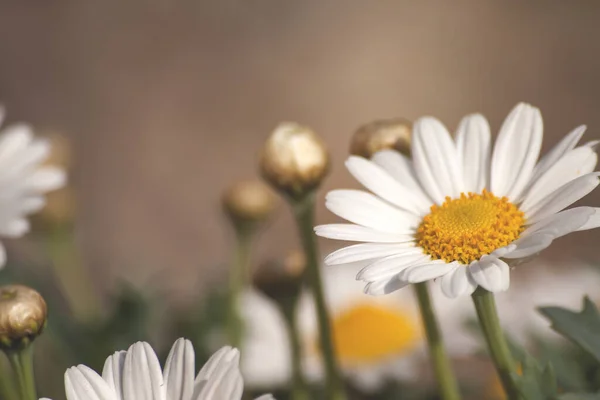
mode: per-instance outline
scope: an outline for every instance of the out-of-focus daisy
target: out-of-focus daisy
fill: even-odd
[[[45,205],[44,193],[59,188],[65,184],[65,173],[61,168],[40,165],[50,156],[50,145],[46,140],[34,138],[33,131],[29,126],[22,124],[14,124],[3,129],[0,133],[0,236],[11,238],[19,237],[25,234],[29,229],[29,223],[26,216],[41,209]],[[0,267],[4,266],[6,259],[5,247],[0,244]],[[0,107],[0,124],[3,122],[4,112]]]
[[[195,377],[194,356],[193,346],[189,340],[179,339],[174,344],[168,357],[163,371],[155,353],[148,343],[140,342],[134,344],[126,351],[117,352],[107,359],[101,376],[85,365],[69,368],[65,374],[65,387],[67,400],[87,400],[91,399],[112,400],[154,399],[159,400],[240,400],[243,392],[243,381],[239,368],[239,350],[225,346],[215,353]],[[258,398],[262,400],[273,399],[269,394]]]
[[[424,355],[425,338],[422,331],[418,308],[411,293],[399,292],[387,297],[373,297],[360,292],[361,283],[355,280],[356,268],[344,266],[340,268],[331,267],[323,270],[325,290],[332,320],[333,340],[340,364],[346,376],[361,389],[367,391],[377,390],[386,380],[412,380],[419,375],[420,361]],[[241,366],[248,385],[260,388],[288,385],[291,378],[289,341],[284,320],[274,303],[258,292],[250,291],[245,294],[241,307],[246,325]],[[298,327],[304,352],[303,360],[304,370],[309,379],[318,380],[324,375],[319,363],[318,330],[314,306],[310,293],[304,293],[299,301],[297,313]],[[451,352],[462,354],[476,349],[476,341],[460,326],[465,319],[456,313],[462,310],[463,314],[471,308],[445,307],[441,313]]]
[[[600,300],[600,271],[580,261],[574,260],[570,262],[553,263],[549,261],[540,266],[535,275],[524,277],[516,282],[510,292],[496,297],[499,315],[507,332],[520,343],[528,343],[535,338],[540,338],[550,340],[558,340],[563,337],[551,329],[549,321],[538,312],[538,307],[551,306],[558,306],[574,310],[581,309],[583,297],[587,295],[594,301]]]
[[[329,210],[352,223],[317,226],[316,233],[321,236],[341,240],[365,242],[338,250],[327,257],[326,264],[336,265],[360,261],[371,261],[359,274],[358,278],[366,282],[366,292],[372,294],[386,294],[413,283],[437,279],[445,296],[452,297],[472,294],[478,285],[492,292],[505,291],[510,285],[508,261],[530,257],[548,247],[555,239],[571,232],[596,228],[600,223],[598,208],[582,207],[561,211],[591,191],[600,183],[597,173],[593,173],[597,162],[595,143],[576,147],[585,130],[583,126],[575,129],[538,162],[543,132],[541,113],[537,108],[521,103],[514,108],[504,122],[492,151],[490,130],[487,120],[480,114],[469,115],[461,121],[454,140],[441,122],[431,116],[416,120],[411,146],[412,160],[395,151],[387,150],[376,153],[371,160],[352,155],[346,162],[347,168],[358,181],[373,193],[357,190],[335,190],[328,193],[325,203]]]

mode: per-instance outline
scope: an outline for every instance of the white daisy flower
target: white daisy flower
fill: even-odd
[[[357,387],[366,392],[374,391],[381,387],[387,380],[410,381],[418,377],[420,362],[426,358],[425,350],[426,342],[422,330],[418,307],[411,293],[402,291],[386,297],[373,297],[360,292],[362,284],[354,279],[357,269],[345,267],[323,269],[324,287],[332,322],[333,340],[343,372]],[[283,317],[273,302],[256,291],[247,291],[240,304],[245,323],[244,353],[241,363],[241,368],[248,385],[257,388],[282,387],[288,385],[291,378],[291,351]],[[299,300],[297,312],[297,324],[304,353],[302,361],[306,377],[316,381],[324,378],[318,347],[318,329],[315,309],[311,294],[305,291]],[[476,340],[462,325],[472,307],[454,307],[458,302],[443,302],[440,314],[447,334],[449,352],[455,356],[477,351]]]
[[[469,115],[461,121],[454,140],[441,122],[431,117],[420,118],[414,125],[410,159],[395,151],[385,150],[375,154],[371,160],[352,156],[346,162],[347,168],[358,181],[373,193],[357,190],[334,190],[327,194],[326,205],[329,210],[352,223],[323,225],[315,228],[317,235],[338,240],[365,242],[338,250],[327,257],[324,263],[332,265],[368,260],[370,264],[359,273],[358,278],[366,282],[365,291],[370,294],[386,294],[413,283],[437,279],[445,296],[454,297],[471,294],[479,286],[492,292],[506,291],[510,283],[508,262],[532,256],[549,246],[553,240],[569,233],[599,227],[600,215],[597,208],[581,207],[561,211],[592,191],[599,183],[598,173],[593,173],[597,162],[596,142],[576,147],[585,130],[583,126],[576,128],[538,162],[543,132],[540,110],[530,105],[521,103],[514,108],[504,122],[492,151],[490,130],[487,120],[480,114]]]
[[[11,238],[22,237],[29,229],[29,223],[26,216],[39,210],[45,205],[44,193],[60,188],[65,184],[65,172],[59,168],[40,165],[50,156],[50,144],[44,139],[34,138],[32,129],[28,125],[20,124],[14,124],[3,129],[0,133],[0,236]],[[0,268],[4,266],[6,259],[6,252],[4,247],[0,242]],[[0,124],[3,122],[4,110],[0,107]]]
[[[173,400],[238,400],[242,398],[243,388],[243,381],[239,368],[239,350],[225,346],[215,353],[195,377],[194,356],[193,346],[189,340],[179,339],[174,344],[169,354],[163,372],[155,353],[149,344],[144,342],[135,343],[126,351],[120,351],[107,358],[101,375],[84,365],[69,368],[65,374],[65,387],[67,400],[131,400],[140,399]],[[259,398],[261,400],[273,400],[272,396],[266,395]]]

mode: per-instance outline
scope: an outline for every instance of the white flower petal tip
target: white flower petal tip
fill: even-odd
[[[442,276],[439,280],[442,291],[446,297],[454,298],[471,295],[477,287],[477,283],[472,278],[468,270],[468,266],[459,265],[455,269]]]
[[[499,292],[508,290],[510,283],[510,273],[508,264],[498,258],[491,256],[483,256],[480,260],[474,262],[469,265],[469,272],[474,282],[491,292]]]
[[[502,126],[493,151],[491,170],[491,179],[490,186],[493,193],[497,196],[506,196],[512,200],[517,199],[532,177],[537,159],[540,152],[543,133],[543,124],[540,110],[526,103],[520,103],[509,114]]]

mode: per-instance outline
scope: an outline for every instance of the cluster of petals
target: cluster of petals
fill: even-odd
[[[69,368],[65,374],[65,388],[67,400],[138,400],[142,399],[165,400],[238,400],[242,398],[243,390],[243,381],[239,367],[239,350],[229,347],[223,347],[212,356],[195,376],[194,350],[190,341],[182,338],[176,341],[169,354],[163,371],[155,353],[149,344],[144,342],[135,343],[126,351],[120,351],[107,358],[101,375],[85,365],[81,365]],[[272,396],[265,395],[256,400],[273,400]]]
[[[503,123],[493,147],[488,121],[480,114],[469,115],[462,119],[453,138],[441,122],[431,117],[423,117],[415,121],[411,146],[411,159],[391,149],[378,152],[370,160],[352,155],[346,162],[347,169],[367,190],[333,190],[326,195],[326,205],[329,210],[351,223],[322,225],[315,228],[317,235],[338,240],[364,242],[340,249],[326,257],[325,264],[332,265],[365,263],[357,278],[366,282],[365,292],[376,295],[389,293],[413,283],[436,280],[447,297],[455,297],[471,294],[479,286],[492,292],[506,291],[510,283],[510,263],[533,256],[549,246],[556,239],[569,233],[598,227],[600,223],[599,209],[591,207],[566,208],[592,191],[600,182],[598,173],[594,172],[597,162],[596,141],[578,145],[586,126],[576,127],[544,156],[539,158],[543,134],[543,124],[540,110],[523,102],[514,108]],[[456,199],[463,193],[482,193],[484,189],[501,198],[505,197],[523,213],[525,221],[523,231],[517,239],[480,257],[466,265],[459,262],[434,259],[419,246],[415,236],[418,227],[433,205],[442,205],[447,198]]]

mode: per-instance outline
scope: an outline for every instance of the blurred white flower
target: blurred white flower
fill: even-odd
[[[418,377],[421,360],[426,354],[425,341],[417,306],[412,291],[401,291],[385,297],[375,297],[364,294],[360,289],[363,285],[355,279],[358,267],[345,266],[323,268],[325,292],[331,312],[334,345],[344,374],[356,385],[364,391],[375,391],[387,380],[411,380]],[[279,310],[273,302],[256,291],[247,291],[242,300],[241,307],[246,327],[241,368],[249,386],[263,388],[287,385],[291,377],[291,356],[285,323]],[[297,311],[297,320],[304,352],[303,362],[304,372],[309,380],[320,380],[324,376],[319,360],[317,320],[312,298],[307,291],[300,298]],[[461,326],[472,308],[458,302],[441,302],[434,297],[435,306],[441,307],[439,314],[446,341],[451,353],[461,355],[477,350],[478,342]]]
[[[57,189],[64,185],[66,179],[64,171],[60,168],[40,165],[50,156],[50,146],[47,140],[35,138],[30,126],[22,124],[13,124],[3,129],[0,133],[0,237],[16,238],[24,235],[29,229],[29,223],[26,216],[39,210],[45,205],[44,193]],[[6,259],[5,247],[0,242],[0,267],[4,266]],[[4,110],[0,107],[0,126],[4,116]]]
[[[126,351],[119,351],[107,359],[101,376],[85,365],[81,365],[69,368],[65,374],[65,388],[67,400],[127,400],[144,399],[167,400],[240,400],[243,392],[243,381],[239,368],[239,350],[225,346],[215,353],[195,377],[194,350],[190,340],[178,339],[171,349],[163,371],[155,353],[149,344],[144,342],[135,343]],[[261,400],[273,400],[272,396],[266,395],[259,398]]]
[[[326,195],[326,206],[330,211],[351,223],[322,225],[315,228],[317,235],[333,239],[365,242],[343,248],[329,255],[324,262],[329,265],[338,265],[356,261],[370,260],[370,264],[358,275],[366,284],[365,290],[373,295],[386,294],[414,283],[436,280],[447,297],[469,296],[479,286],[491,292],[506,291],[510,284],[510,269],[507,260],[517,260],[529,257],[549,247],[554,240],[568,233],[600,227],[600,209],[591,207],[566,208],[592,191],[600,184],[599,174],[593,172],[597,164],[596,143],[577,146],[585,130],[585,125],[575,129],[538,161],[543,137],[543,124],[540,110],[522,102],[512,110],[503,123],[493,149],[489,124],[483,115],[475,114],[463,117],[454,139],[441,122],[431,117],[423,117],[415,121],[411,143],[412,160],[393,150],[379,151],[370,160],[355,156],[349,157],[345,164],[349,171],[369,192],[357,190],[333,190]]]
[[[538,312],[537,308],[547,306],[558,306],[573,310],[580,310],[583,303],[583,297],[587,295],[594,301],[600,300],[600,272],[597,268],[593,268],[580,261],[574,260],[570,262],[552,263],[547,261],[537,267],[535,275],[516,281],[514,286],[509,293],[500,294],[496,298],[500,318],[506,331],[520,343],[529,344],[534,337],[550,340],[557,340],[563,337],[550,328],[550,322]]]

